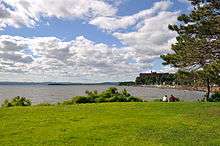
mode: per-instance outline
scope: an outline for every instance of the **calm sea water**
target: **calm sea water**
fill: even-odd
[[[88,90],[95,90],[102,91],[109,87],[113,87],[109,85],[75,85],[63,86],[59,85],[59,86],[37,85],[0,85],[0,102],[2,102],[5,98],[9,99],[16,96],[21,96],[26,97],[31,99],[34,104],[38,103],[47,102],[52,103],[61,102],[64,100],[74,96],[81,95],[85,95],[85,91]],[[204,92],[194,91],[179,90],[173,89],[161,89],[157,88],[141,87],[124,87],[118,86],[117,88],[121,89],[126,88],[133,96],[137,96],[139,97],[147,100],[161,97],[165,95],[166,95],[170,96],[171,94],[184,100],[196,100],[203,97],[205,93]]]

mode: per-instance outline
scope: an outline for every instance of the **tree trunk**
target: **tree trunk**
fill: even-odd
[[[207,88],[206,101],[208,101],[209,96],[210,98],[211,87],[210,83],[210,79],[208,77],[207,82]]]

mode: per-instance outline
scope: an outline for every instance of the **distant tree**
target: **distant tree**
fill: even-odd
[[[139,85],[143,85],[145,83],[145,79],[140,77],[137,77],[135,81],[136,84]]]
[[[121,82],[120,81],[119,86],[131,86],[135,85],[135,82],[131,81],[127,82]]]
[[[192,85],[195,78],[193,72],[188,72],[183,70],[179,70],[176,74],[176,76],[177,84],[182,85]]]
[[[211,88],[214,84],[216,84],[220,85],[220,62],[216,62],[214,63],[213,63],[204,67],[203,70],[199,70],[196,72],[197,78],[199,78],[203,83],[207,85],[207,100],[210,96]]]
[[[220,58],[220,0],[188,0],[192,3],[193,8],[192,12],[188,14],[183,14],[178,17],[179,23],[175,25],[169,25],[169,29],[178,33],[177,42],[171,46],[174,53],[165,55],[161,55],[161,58],[166,62],[162,63],[165,65],[169,65],[188,71],[197,71],[201,78],[206,81],[207,87],[207,98],[209,98],[210,92],[210,86],[214,78],[219,78],[220,74],[219,70]],[[213,67],[215,68],[213,71]]]

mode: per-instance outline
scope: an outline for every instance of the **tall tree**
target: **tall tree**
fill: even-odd
[[[170,48],[174,51],[171,54],[161,55],[161,57],[165,62],[162,64],[169,65],[179,68],[183,70],[192,71],[196,71],[203,72],[202,77],[206,79],[208,93],[207,94],[207,99],[210,94],[210,86],[212,79],[211,79],[215,74],[219,79],[220,71],[219,73],[220,55],[220,0],[189,0],[193,6],[193,10],[188,14],[183,14],[180,16],[178,18],[179,23],[175,25],[169,25],[169,29],[178,33],[177,42]],[[217,67],[216,72],[212,71],[213,66]]]

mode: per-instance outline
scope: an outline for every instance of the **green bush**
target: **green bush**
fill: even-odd
[[[91,99],[95,99],[99,97],[97,90],[93,91],[89,91],[87,90],[84,92],[88,95],[86,96],[93,98]]]
[[[131,96],[129,97],[128,98],[128,102],[142,102],[144,101],[140,99],[132,96]]]
[[[84,103],[94,103],[111,102],[143,102],[142,100],[135,97],[131,96],[131,94],[126,91],[128,90],[125,89],[120,92],[119,92],[117,88],[113,87],[111,87],[106,90],[100,93],[99,94],[96,90],[94,91],[86,91],[87,96],[78,96],[74,97],[71,99],[63,102],[63,104],[68,105]]]
[[[126,97],[122,96],[114,96],[108,99],[110,100],[107,101],[112,102],[127,102],[128,101]]]
[[[2,107],[11,107],[12,105],[10,101],[6,99],[6,101],[5,99],[2,105]]]
[[[128,101],[127,97],[121,95],[119,96],[118,97],[118,101],[116,102],[128,102]]]
[[[130,97],[132,95],[129,93],[128,92],[125,88],[123,91],[122,89],[122,95],[127,96],[125,97]]]
[[[16,96],[18,97],[14,97],[11,101],[7,100],[7,99],[3,102],[2,107],[6,107],[19,106],[31,106],[31,100],[24,97]]]
[[[118,102],[118,97],[116,96],[110,98],[109,97],[108,102]]]
[[[211,97],[207,99],[209,103],[210,102],[220,102],[220,92],[215,92],[215,93],[211,95]]]
[[[102,97],[98,98],[96,100],[97,103],[109,102],[108,101],[106,98]]]
[[[73,97],[72,101],[75,103],[94,103],[95,102],[95,98],[88,96],[75,96],[77,97]]]
[[[115,87],[111,87],[101,93],[101,94],[98,95],[105,98],[110,98],[116,95],[119,95],[118,89]]]

